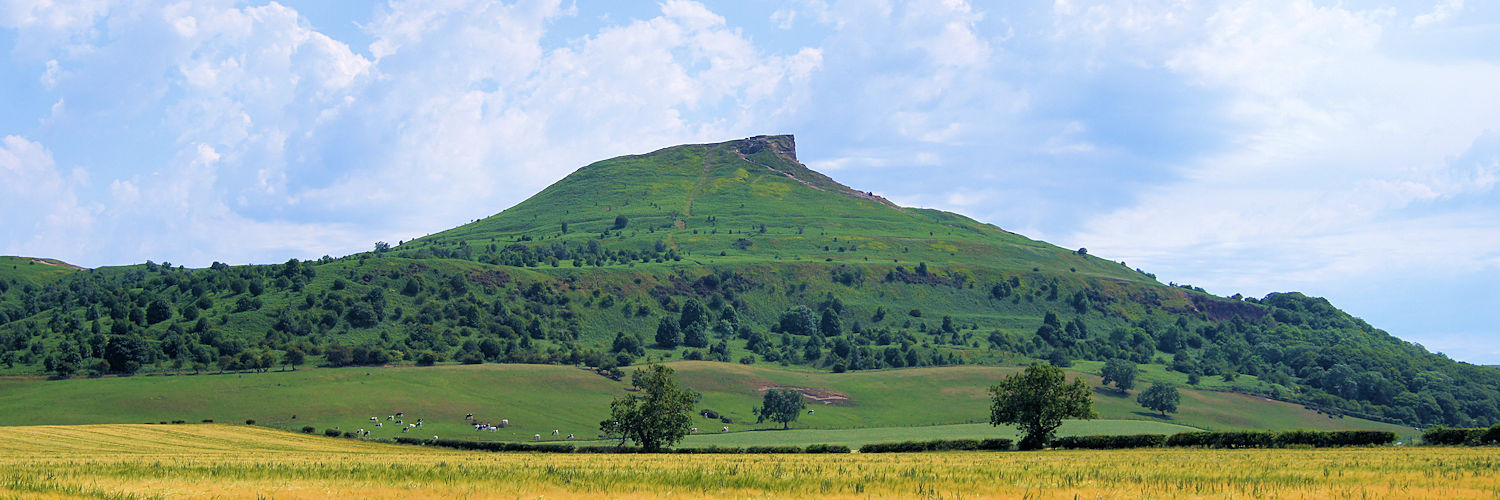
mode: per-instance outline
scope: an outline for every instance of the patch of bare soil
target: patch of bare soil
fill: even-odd
[[[857,403],[846,394],[820,389],[793,386],[765,385],[756,389],[760,392],[765,392],[772,389],[788,389],[793,390],[814,401],[825,405],[846,406],[852,406]]]
[[[34,258],[25,258],[29,261],[40,264],[64,268],[74,270],[86,270],[86,268],[62,262],[61,261],[55,262]]]

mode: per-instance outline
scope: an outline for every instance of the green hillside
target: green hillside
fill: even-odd
[[[951,213],[900,206],[840,184],[799,164],[791,136],[763,136],[717,144],[689,145],[593,163],[500,214],[416,240],[344,257],[266,265],[187,269],[162,263],[27,275],[22,269],[58,267],[18,262],[0,274],[0,374],[75,377],[113,373],[233,373],[269,381],[273,367],[519,363],[585,366],[604,372],[650,360],[708,360],[719,371],[771,365],[812,374],[960,365],[1011,366],[1040,359],[1093,371],[1107,358],[1129,359],[1151,379],[1308,405],[1329,413],[1414,425],[1486,426],[1500,421],[1500,370],[1458,363],[1385,333],[1319,299],[1289,292],[1259,298],[1218,298],[1191,287],[1161,285],[1151,275],[1079,250],[1059,248]]]
[[[530,440],[535,433],[557,441],[571,434],[590,440],[608,414],[609,401],[623,393],[628,385],[573,366],[491,365],[476,366],[312,369],[269,373],[154,377],[143,376],[60,381],[0,380],[0,407],[7,425],[183,422],[256,420],[260,424],[295,430],[305,427],[371,430],[373,439],[405,435],[386,417],[402,411],[408,424],[423,418],[420,434],[491,440]],[[837,374],[704,362],[672,362],[682,383],[702,395],[697,408],[714,410],[733,422],[698,418],[701,431],[691,442],[730,445],[800,442],[878,442],[902,439],[1013,436],[1014,430],[991,428],[986,422],[990,405],[985,388],[1021,368],[968,366],[883,370]],[[1178,432],[1186,429],[1291,428],[1391,430],[1408,434],[1411,429],[1352,418],[1331,418],[1295,405],[1231,393],[1185,390],[1180,414],[1161,420],[1112,390],[1099,390],[1095,398],[1101,421],[1071,423],[1063,432],[1091,434],[1110,433]],[[795,424],[796,432],[780,433],[776,423],[756,424],[751,411],[767,388],[794,388],[815,399],[808,403],[815,413],[801,416]],[[496,432],[475,432],[464,418],[469,412],[488,424],[508,419],[512,424]],[[1099,377],[1073,372],[1098,387]],[[377,429],[369,419],[373,415],[384,425]]]

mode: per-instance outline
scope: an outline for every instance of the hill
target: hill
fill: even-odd
[[[436,363],[536,363],[592,366],[605,374],[644,360],[712,360],[722,369],[767,364],[830,372],[955,365],[1012,365],[1038,359],[1085,366],[1115,357],[1130,360],[1161,380],[1288,401],[1333,413],[1412,425],[1490,425],[1500,421],[1500,371],[1451,361],[1350,317],[1324,300],[1295,293],[1273,293],[1263,298],[1215,297],[1192,287],[1161,285],[1149,274],[1087,253],[1040,242],[952,213],[899,206],[840,184],[798,163],[791,136],[763,136],[722,143],[678,146],[589,164],[513,208],[464,226],[350,256],[255,266],[214,265],[200,270],[155,263],[70,272],[43,281],[0,273],[0,373],[72,376],[109,373],[258,372],[285,365],[428,365]]]

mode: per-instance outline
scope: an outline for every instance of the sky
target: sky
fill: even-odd
[[[814,0],[617,2],[600,0],[242,1],[0,0],[0,254],[51,257],[90,267],[157,261],[186,265],[267,263],[368,250],[376,241],[404,241],[497,213],[591,161],[685,143],[719,142],[759,134],[796,134],[801,161],[856,189],[873,191],[899,203],[959,212],[1016,232],[1144,269],[1166,282],[1198,286],[1220,295],[1299,291],[1319,297],[1399,337],[1467,362],[1500,364],[1500,2],[1469,0],[1112,0]]]

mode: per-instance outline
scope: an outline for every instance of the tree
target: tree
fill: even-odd
[[[633,441],[648,451],[657,451],[664,447],[673,445],[687,435],[692,428],[691,411],[695,398],[692,391],[679,386],[673,375],[673,369],[654,364],[643,370],[635,370],[632,376],[632,385],[638,390],[633,394],[627,394],[611,402],[610,417],[600,422],[600,427],[605,435],[620,438],[622,445],[625,440]]]
[[[1050,441],[1056,430],[1066,418],[1096,419],[1090,390],[1083,380],[1076,378],[1072,384],[1066,383],[1063,369],[1043,364],[1033,364],[1022,373],[1008,376],[997,385],[990,387],[992,402],[990,421],[992,425],[1014,425],[1025,434],[1019,445],[1022,450],[1039,449]]]
[[[616,217],[614,222],[613,229],[616,230],[620,230],[626,228],[628,225],[628,218],[622,215]]]
[[[1158,383],[1139,394],[1137,400],[1140,405],[1148,409],[1160,412],[1163,417],[1168,413],[1176,413],[1181,396],[1175,387],[1167,383]]]
[[[789,389],[770,389],[765,393],[761,407],[752,408],[752,413],[757,416],[757,423],[761,423],[767,420],[782,423],[784,429],[789,429],[789,423],[796,420],[805,408],[803,397],[799,392]]]
[[[843,335],[843,329],[841,320],[837,312],[832,308],[828,308],[823,310],[819,323],[819,330],[822,335],[826,337],[837,337]]]
[[[377,241],[374,245],[374,251],[376,254],[390,252],[391,246],[388,242],[382,241]]]
[[[121,373],[132,374],[139,370],[141,366],[152,361],[152,353],[150,345],[143,339],[136,335],[111,336],[105,349],[104,359],[108,361],[112,370]]]
[[[670,349],[677,347],[682,341],[682,335],[677,323],[670,318],[666,317],[662,317],[659,322],[655,337],[656,342],[661,348]]]
[[[688,347],[702,348],[708,346],[708,340],[704,323],[691,323],[682,331],[682,344]]]
[[[1123,359],[1113,358],[1107,361],[1102,370],[1102,382],[1107,385],[1111,383],[1115,384],[1117,388],[1120,392],[1124,393],[1133,388],[1137,370],[1135,364]]]
[[[296,369],[296,366],[304,363],[306,355],[302,350],[296,347],[288,347],[283,356],[283,360],[284,364],[294,370]]]
[[[806,306],[798,305],[790,308],[781,315],[779,323],[782,332],[797,335],[810,335],[818,331],[819,322],[818,318],[812,310]]]

